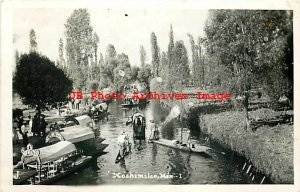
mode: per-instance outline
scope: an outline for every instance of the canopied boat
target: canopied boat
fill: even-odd
[[[27,147],[27,150],[22,150],[22,155],[21,160],[14,170],[14,177],[13,184],[49,184],[55,181],[72,173],[87,164],[91,160],[91,156],[83,156],[77,149],[75,145],[68,141],[61,141],[51,145],[37,149],[33,149],[32,145],[30,143]]]
[[[134,93],[140,94],[144,94],[147,93],[147,87],[145,83],[141,83],[137,81],[133,82],[135,83],[125,85],[124,88],[124,93],[126,94],[126,98],[124,99],[124,103],[121,104],[122,107],[133,107],[147,104],[148,102],[147,100],[143,99],[141,100],[134,97]]]
[[[89,116],[85,115],[77,117],[73,119],[69,119],[69,121],[65,122],[64,126],[57,124],[52,129],[48,134],[46,137],[45,142],[48,144],[52,144],[61,141],[68,141],[74,144],[75,144],[78,149],[78,150],[82,150],[86,155],[92,155],[101,153],[108,145],[102,143],[105,139],[98,137],[96,128],[94,129],[92,120]],[[76,125],[72,125],[73,123],[71,122],[75,122]],[[67,126],[70,125],[71,123],[71,126]]]

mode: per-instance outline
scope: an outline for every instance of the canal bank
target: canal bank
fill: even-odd
[[[176,104],[181,106],[189,115],[186,117],[189,124],[194,126],[197,125],[200,133],[208,137],[206,139],[216,142],[222,146],[235,152],[248,160],[244,165],[242,169],[250,169],[254,171],[259,172],[265,175],[274,183],[289,184],[294,183],[293,148],[293,125],[283,124],[272,126],[262,126],[254,131],[245,131],[244,118],[243,112],[234,109],[228,105],[223,106],[211,107],[196,106],[190,107],[187,102],[177,101],[169,101],[162,101],[161,104],[166,108],[171,108]],[[257,118],[258,116],[275,115],[273,110],[261,109],[259,110],[249,112],[250,118]]]

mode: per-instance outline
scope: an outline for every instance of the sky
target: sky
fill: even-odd
[[[169,40],[170,25],[173,24],[174,40],[183,40],[190,56],[191,49],[187,33],[193,34],[195,41],[198,36],[205,37],[204,28],[208,12],[208,10],[182,9],[167,10],[157,9],[132,9],[128,10],[122,9],[88,9],[91,19],[91,25],[100,38],[99,45],[99,50],[104,56],[107,45],[112,44],[118,53],[124,53],[128,55],[131,65],[140,66],[140,58],[139,49],[142,44],[147,53],[146,63],[151,63],[151,48],[150,35],[152,31],[156,34],[159,46],[161,51],[167,51]],[[59,39],[64,38],[65,24],[68,18],[72,13],[74,9],[37,8],[39,9],[27,8],[18,8],[14,10],[13,19],[14,49],[26,54],[29,50],[29,35],[30,29],[34,29],[36,33],[38,47],[38,51],[55,62],[58,57],[58,49]]]

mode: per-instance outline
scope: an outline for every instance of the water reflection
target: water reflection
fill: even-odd
[[[168,110],[162,109],[158,102],[152,102],[144,109],[138,109],[146,118],[146,142],[141,142],[141,145],[137,144],[132,147],[132,153],[117,164],[114,163],[118,153],[117,138],[122,129],[132,138],[132,127],[124,125],[129,116],[134,113],[137,109],[124,109],[120,107],[120,103],[116,102],[109,103],[110,114],[109,121],[104,121],[97,124],[100,136],[106,139],[103,143],[109,144],[105,151],[109,152],[97,158],[91,162],[90,166],[75,174],[58,182],[57,184],[71,185],[116,184],[199,184],[208,183],[212,184],[217,183],[251,183],[248,177],[236,168],[235,162],[228,157],[223,155],[215,149],[211,158],[206,158],[197,154],[192,154],[156,144],[147,142],[150,133],[149,120],[153,119],[156,123],[160,123],[164,121],[168,114]],[[180,127],[182,127],[179,120],[173,120],[165,126],[161,133],[163,138],[170,139],[180,139]],[[113,174],[148,174],[152,175],[169,174],[174,176],[173,178],[145,179],[115,178]]]
[[[171,149],[168,151],[170,171],[169,173],[174,177],[170,180],[173,181],[169,184],[188,184],[189,182],[190,174],[186,166],[186,162],[184,160],[182,156],[178,150]]]
[[[154,166],[156,165],[156,161],[157,151],[157,144],[154,143],[152,149],[152,154],[151,165]]]

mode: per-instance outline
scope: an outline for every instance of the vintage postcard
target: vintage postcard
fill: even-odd
[[[85,191],[144,190],[183,191],[229,191],[241,189],[247,191],[299,191],[299,152],[299,130],[297,134],[296,81],[297,59],[299,24],[299,2],[293,1],[228,1],[198,1],[115,1],[111,2],[79,1],[21,1],[1,1],[1,166],[0,191]]]

